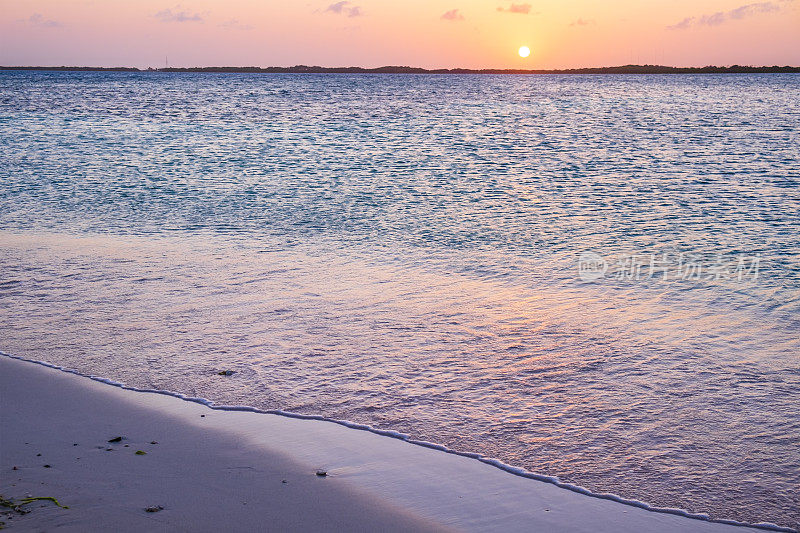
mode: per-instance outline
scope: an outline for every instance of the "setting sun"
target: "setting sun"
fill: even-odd
[[[527,58],[530,54],[530,50],[527,46],[523,46],[519,48],[518,52],[519,56],[523,58]]]

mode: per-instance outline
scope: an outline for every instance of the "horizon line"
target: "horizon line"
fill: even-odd
[[[704,73],[800,73],[800,66],[779,65],[765,66],[740,65],[736,64],[726,66],[680,67],[645,64],[629,64],[617,66],[571,68],[567,69],[514,69],[486,68],[480,69],[458,68],[440,68],[428,69],[420,67],[400,66],[362,67],[358,66],[340,67],[330,67],[299,65],[288,67],[227,66],[183,67],[149,67],[143,68],[128,66],[107,67],[81,66],[0,66],[0,70],[65,71],[149,72],[243,73],[356,74],[360,73],[369,74],[667,74]]]

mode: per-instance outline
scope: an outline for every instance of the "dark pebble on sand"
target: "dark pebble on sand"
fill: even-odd
[[[316,473],[317,476],[321,477],[325,477],[328,475],[326,471],[322,470],[318,470]]]
[[[151,441],[150,443],[151,445],[155,445],[159,443],[156,441]]]
[[[43,454],[40,453],[37,453],[36,456],[39,457]]]
[[[145,508],[145,512],[152,513],[158,512],[165,509],[161,506],[160,505],[156,506],[153,506]]]
[[[42,466],[44,466],[44,468],[51,468],[51,465],[47,464],[46,464]]]
[[[218,372],[218,375],[223,376],[231,376],[236,372],[229,370],[226,370]]]
[[[113,438],[108,440],[107,442],[111,443],[115,443],[119,442],[124,438],[120,436]]]

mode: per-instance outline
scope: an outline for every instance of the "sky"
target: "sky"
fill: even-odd
[[[362,66],[405,65],[429,68],[568,68],[648,63],[678,66],[729,65],[800,65],[800,0],[468,0],[181,0],[0,0],[0,65],[77,66],[255,66]],[[522,59],[516,51],[523,45],[532,49],[529,57]]]

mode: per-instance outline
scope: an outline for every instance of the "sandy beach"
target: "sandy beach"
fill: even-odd
[[[1,519],[9,529],[24,531],[219,531],[269,530],[274,531],[578,531],[739,532],[760,530],[647,510],[570,491],[547,483],[510,474],[480,461],[325,421],[303,420],[272,414],[212,409],[204,405],[161,394],[137,392],[44,366],[3,356],[0,360],[0,492],[5,500],[18,502],[27,497],[54,497],[63,508],[48,500],[37,500],[21,507],[25,515],[4,507]]]

